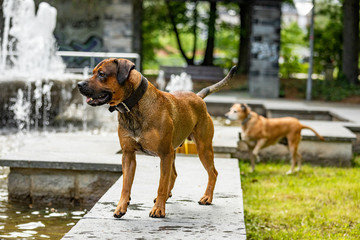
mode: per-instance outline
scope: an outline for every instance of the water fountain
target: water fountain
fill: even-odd
[[[0,79],[0,133],[0,156],[22,148],[27,137],[48,134],[49,126],[53,123],[56,116],[65,111],[71,101],[77,96],[76,79],[83,79],[83,75],[65,74],[65,65],[60,56],[56,55],[57,46],[53,34],[56,24],[57,9],[44,2],[39,4],[37,9],[33,0],[3,0],[4,27],[2,33],[0,49],[0,68],[1,72]],[[47,222],[47,218],[59,218],[56,224],[56,231],[60,228],[63,233],[67,232],[76,222],[78,218],[85,214],[82,208],[72,209],[65,208],[61,210],[49,207],[38,211],[30,208],[26,205],[9,204],[7,200],[8,196],[8,188],[6,187],[8,180],[9,168],[0,166],[0,207],[3,211],[0,217],[4,220],[0,227],[1,231],[0,238],[20,238],[43,237],[50,238],[54,237],[48,233],[53,220]],[[65,216],[72,224],[67,226],[62,223]],[[42,233],[42,229],[47,229],[47,231]],[[17,130],[14,135],[12,129]],[[78,103],[82,102],[80,97]],[[21,219],[20,216],[27,216]]]
[[[72,95],[69,98],[69,92],[72,92],[75,84],[75,78],[80,79],[83,77],[64,74],[65,66],[60,56],[56,56],[56,42],[53,34],[56,24],[57,9],[44,2],[39,4],[37,12],[35,12],[35,4],[33,0],[3,0],[4,27],[1,46],[0,70],[4,73],[0,76],[1,92],[2,97],[0,101],[1,110],[0,127],[16,126],[20,130],[29,130],[33,127],[36,131],[39,127],[46,129],[52,119],[66,106]]]
[[[171,92],[179,90],[188,91],[192,91],[193,89],[193,84],[190,75],[184,72],[183,71],[180,75],[176,75],[172,74],[170,78],[170,80],[165,89],[166,91]]]

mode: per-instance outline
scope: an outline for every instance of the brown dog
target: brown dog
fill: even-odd
[[[260,160],[258,155],[260,150],[268,146],[276,144],[279,140],[285,137],[287,138],[288,143],[291,156],[291,169],[286,173],[288,174],[293,173],[297,161],[298,163],[298,170],[301,170],[301,156],[298,151],[298,147],[301,140],[301,129],[309,129],[314,132],[317,137],[324,142],[324,138],[318,134],[315,130],[310,127],[301,124],[298,119],[291,117],[276,118],[268,119],[253,112],[249,106],[245,104],[234,104],[231,108],[229,112],[224,115],[231,120],[238,120],[242,121],[241,125],[242,129],[242,139],[248,146],[251,162],[252,172],[255,168],[255,159]]]
[[[211,204],[217,176],[217,172],[214,165],[214,157],[212,143],[214,128],[212,120],[207,111],[203,98],[212,93],[221,89],[230,80],[236,69],[234,66],[225,78],[216,84],[203,89],[197,94],[190,92],[177,91],[173,93],[163,92],[157,89],[139,72],[134,69],[135,65],[130,61],[123,59],[106,59],[99,63],[93,70],[93,75],[90,79],[80,82],[78,86],[81,93],[87,97],[86,102],[94,107],[105,104],[110,104],[110,111],[118,110],[118,134],[122,151],[123,185],[120,200],[114,213],[114,217],[119,218],[125,214],[130,200],[131,189],[134,177],[136,165],[135,151],[139,151],[160,157],[160,178],[157,196],[153,207],[149,215],[153,217],[165,217],[165,203],[170,196],[177,175],[174,162],[175,158],[175,150],[189,137],[195,141],[199,157],[208,174],[208,184],[204,194],[198,204],[205,205]]]

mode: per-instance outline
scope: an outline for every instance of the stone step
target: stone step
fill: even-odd
[[[119,143],[116,134],[103,134],[105,135],[84,133],[51,133],[29,136],[25,136],[23,140],[22,146],[18,151],[10,153],[0,158],[0,166],[6,166],[16,168],[54,169],[84,170],[83,171],[89,170],[102,171],[121,172],[121,156],[115,154],[119,149]]]
[[[81,133],[46,133],[48,134],[25,135],[21,140],[21,148],[0,158],[0,166],[6,166],[10,167],[10,172],[8,178],[8,197],[10,202],[21,202],[27,204],[39,205],[48,204],[67,206],[78,204],[85,206],[83,207],[93,206],[96,202],[119,178],[122,170],[121,163],[121,155],[115,154],[119,147],[118,140],[116,134],[106,134],[108,135]]]
[[[199,205],[197,202],[201,197],[206,187],[207,181],[207,174],[198,158],[178,156],[175,162],[178,175],[173,191],[173,195],[166,204],[166,217],[159,219],[150,218],[149,213],[153,205],[153,200],[156,196],[160,170],[159,172],[159,158],[137,155],[137,167],[131,195],[132,199],[127,213],[120,219],[113,218],[113,212],[120,197],[122,185],[122,177],[111,187],[88,213],[65,235],[63,239],[85,239],[89,238],[102,239],[191,239],[246,239],[244,219],[242,193],[238,163],[237,159],[227,159],[215,158],[215,165],[219,173],[214,193],[213,204],[207,206]]]

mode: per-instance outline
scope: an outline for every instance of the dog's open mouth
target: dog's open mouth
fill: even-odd
[[[88,97],[86,97],[86,103],[92,106],[99,106],[108,103],[111,99],[111,93],[107,92],[102,92],[102,93],[96,96]]]

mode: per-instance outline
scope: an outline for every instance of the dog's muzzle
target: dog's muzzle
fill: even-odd
[[[112,93],[108,91],[104,91],[96,92],[92,89],[88,87],[88,82],[86,81],[82,81],[78,83],[78,86],[80,93],[86,97],[86,103],[92,106],[99,106],[107,103],[111,100],[112,96]]]

